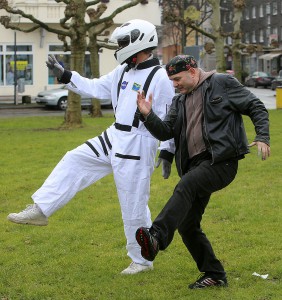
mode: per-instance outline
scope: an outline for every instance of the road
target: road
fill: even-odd
[[[49,108],[39,107],[25,108],[18,107],[16,108],[9,108],[1,109],[0,107],[0,118],[20,117],[35,116],[64,116],[64,111]],[[102,113],[113,113],[113,110],[110,108],[102,108]],[[85,109],[82,110],[82,115],[86,115],[89,114],[89,110]]]
[[[48,108],[42,107],[34,108],[33,104],[33,108],[21,107],[4,108],[0,108],[0,118],[18,117],[33,116],[64,116],[64,111]],[[262,101],[263,101],[267,109],[276,109],[276,92],[269,89],[259,88],[248,88],[251,92],[255,94]],[[113,113],[113,110],[108,108],[102,108],[102,113]],[[89,113],[88,109],[83,109],[82,112],[83,115]]]
[[[251,92],[255,94],[265,105],[267,109],[276,109],[276,91],[272,91],[271,89],[267,89],[260,87],[256,88],[248,88]]]

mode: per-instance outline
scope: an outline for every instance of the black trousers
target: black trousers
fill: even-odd
[[[200,224],[206,207],[212,193],[225,187],[231,183],[236,175],[238,167],[238,159],[229,160],[211,165],[211,159],[201,159],[193,161],[188,171],[180,180],[174,190],[173,194],[153,223],[151,229],[157,235],[159,242],[160,250],[166,249],[171,242],[177,228],[185,245],[195,261],[200,272],[204,272],[207,275],[213,275],[215,278],[225,276],[225,272],[221,263],[216,257],[208,239],[202,230]]]

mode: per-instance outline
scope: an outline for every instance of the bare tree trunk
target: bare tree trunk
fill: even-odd
[[[220,5],[220,1],[216,0],[208,0],[208,1],[212,7],[213,11],[213,14],[211,23],[213,30],[213,34],[215,37],[214,42],[215,46],[216,62],[216,70],[219,72],[224,72],[226,71],[226,67],[224,55],[224,39],[221,35],[221,24]]]
[[[107,8],[106,1],[98,0],[93,1],[77,0],[55,0],[55,2],[65,4],[64,18],[60,19],[60,27],[49,25],[43,22],[32,15],[19,9],[11,7],[7,0],[0,0],[0,12],[2,9],[11,14],[20,15],[25,18],[31,20],[30,25],[27,29],[22,26],[11,23],[11,17],[0,15],[0,24],[5,25],[3,27],[28,33],[33,31],[39,28],[43,28],[49,32],[57,33],[58,37],[63,43],[65,51],[71,51],[71,70],[75,70],[80,74],[85,76],[84,71],[84,62],[87,37],[89,29],[94,30],[95,36],[99,35],[113,24],[113,18],[118,14],[129,8],[141,3],[141,0],[136,0],[126,1],[127,3],[117,8],[108,16],[102,17]],[[69,91],[68,103],[68,107],[66,111],[63,127],[80,127],[82,124],[81,109],[81,101],[79,96]],[[85,22],[85,14],[88,7],[98,4],[100,4],[95,8],[90,9],[94,14],[90,22]],[[105,43],[101,47],[112,49],[114,49]],[[92,74],[99,78],[99,66],[98,68],[98,72]],[[97,110],[100,110],[99,106],[100,102],[94,102],[96,103]],[[69,47],[69,40],[71,41],[71,45]],[[95,50],[98,58],[98,51]],[[99,60],[95,58],[95,63]]]
[[[69,90],[68,97],[68,104],[67,109],[65,114],[65,118],[64,122],[63,127],[80,127],[82,126],[81,105],[81,96],[70,91]],[[82,46],[80,50],[77,46],[73,47],[72,46],[71,67],[72,70],[76,70],[79,74],[83,74],[84,59],[85,53],[85,48],[84,50]],[[81,45],[83,45],[82,42]]]
[[[226,66],[224,54],[223,48],[224,50],[224,41],[222,37],[220,36],[216,38],[215,43],[216,61],[216,68],[217,72],[218,72],[222,73],[226,71]]]
[[[235,75],[236,78],[241,82],[242,82],[242,75],[241,54],[240,47],[242,35],[241,30],[240,23],[242,16],[242,11],[245,6],[245,1],[241,0],[235,0],[233,1],[234,9],[234,13],[233,22],[234,26],[233,37],[232,51],[233,63],[233,68]]]
[[[86,45],[86,32],[83,27],[86,7],[84,1],[78,0],[73,0],[72,5],[70,5],[69,10],[74,10],[76,15],[72,18],[70,32],[71,30],[71,43],[70,47],[71,53],[71,70],[76,70],[79,74],[84,75],[84,68]],[[68,100],[68,104],[65,116],[65,120],[63,126],[68,128],[70,127],[82,127],[81,104],[81,96],[69,91]]]
[[[99,63],[99,48],[97,43],[97,39],[96,35],[92,35],[90,39],[89,49],[90,51],[90,57],[91,71],[93,78],[99,78],[100,76]],[[94,118],[95,117],[102,117],[101,105],[99,99],[93,98],[91,101],[90,116]]]

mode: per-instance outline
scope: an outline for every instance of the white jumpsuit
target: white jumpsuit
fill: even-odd
[[[141,91],[146,80],[153,67],[142,69],[131,69],[124,74],[120,89],[119,97],[117,102],[117,89],[120,78],[125,65],[120,65],[111,72],[97,79],[88,79],[81,76],[76,72],[72,71],[71,81],[68,85],[69,89],[79,94],[88,95],[92,97],[103,99],[111,98],[113,107],[115,111],[115,123],[109,127],[99,136],[92,138],[72,151],[67,152],[43,184],[32,196],[33,201],[38,204],[44,214],[48,217],[71,200],[77,192],[87,187],[103,177],[113,172],[122,214],[127,245],[128,256],[136,263],[150,266],[151,262],[144,260],[140,253],[140,248],[135,239],[135,233],[138,227],[143,226],[151,227],[151,216],[148,204],[150,189],[150,178],[153,172],[156,153],[159,142],[148,132],[143,123],[139,121],[139,128],[132,127],[135,112],[137,108],[137,90]],[[155,74],[150,84],[147,94],[153,93],[153,110],[159,117],[163,119],[174,95],[174,89],[165,71],[162,67]],[[160,149],[174,153],[174,145],[171,140],[160,145]],[[116,123],[122,125],[117,129]],[[127,128],[131,131],[124,131],[123,128]]]

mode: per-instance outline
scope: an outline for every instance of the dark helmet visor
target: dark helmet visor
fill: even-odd
[[[128,46],[130,42],[130,36],[128,35],[125,36],[121,38],[118,38],[117,42],[118,44],[119,49],[123,48]]]
[[[126,35],[122,37],[118,38],[117,42],[120,50],[121,49],[126,47],[131,43],[129,42],[133,43],[137,40],[140,35],[140,31],[137,29],[135,29],[131,31],[130,36],[128,35]]]

